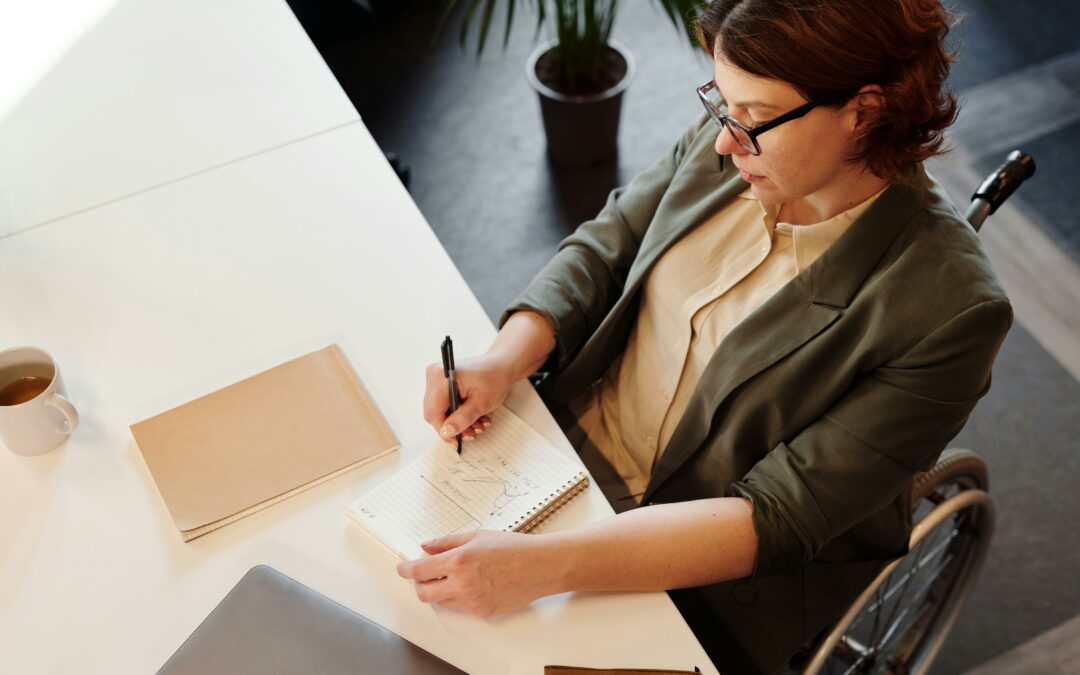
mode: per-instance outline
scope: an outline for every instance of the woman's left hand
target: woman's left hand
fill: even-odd
[[[423,548],[431,557],[399,563],[396,570],[400,576],[414,581],[417,597],[423,602],[466,611],[486,617],[522,608],[537,598],[556,592],[552,571],[542,560],[543,544],[536,535],[477,530],[467,533],[443,537],[424,544]]]

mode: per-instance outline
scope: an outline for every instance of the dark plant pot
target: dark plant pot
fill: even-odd
[[[560,93],[541,81],[537,74],[537,64],[544,55],[555,47],[556,42],[552,41],[540,46],[528,59],[527,76],[531,85],[539,95],[549,154],[559,164],[570,167],[581,167],[595,164],[615,156],[617,149],[617,141],[622,95],[633,78],[635,67],[631,54],[626,48],[613,41],[608,44],[625,64],[625,76],[611,87],[595,94],[571,95]]]

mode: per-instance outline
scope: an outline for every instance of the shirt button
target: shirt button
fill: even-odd
[[[760,248],[761,253],[762,252],[766,252],[768,250],[768,246],[767,245],[762,245]]]
[[[733,593],[735,601],[743,606],[751,604],[756,598],[756,592],[752,584],[748,582],[739,582],[733,589]]]

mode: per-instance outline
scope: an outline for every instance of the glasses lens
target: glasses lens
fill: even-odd
[[[745,129],[738,124],[735,120],[727,115],[727,108],[715,87],[706,92],[699,92],[705,107],[713,119],[721,129],[726,128],[740,146],[753,155],[759,155],[757,147]]]
[[[719,104],[719,99],[714,89],[707,92],[698,91],[703,105],[717,125],[723,128],[724,124],[723,116],[718,108]]]
[[[725,126],[725,122],[722,115],[715,107],[711,106],[705,106],[714,121],[721,129]]]
[[[724,120],[724,125],[739,145],[748,152],[757,156],[758,151],[753,141],[744,128],[729,120]]]

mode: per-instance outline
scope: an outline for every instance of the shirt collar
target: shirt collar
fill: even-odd
[[[797,225],[777,221],[779,205],[765,205],[756,198],[748,186],[738,197],[755,201],[760,205],[764,224],[772,238],[775,229],[779,228],[785,233],[791,233],[797,271],[801,272],[808,267],[838,239],[876,200],[884,192],[885,188],[860,203],[841,213],[821,222],[807,225]]]

